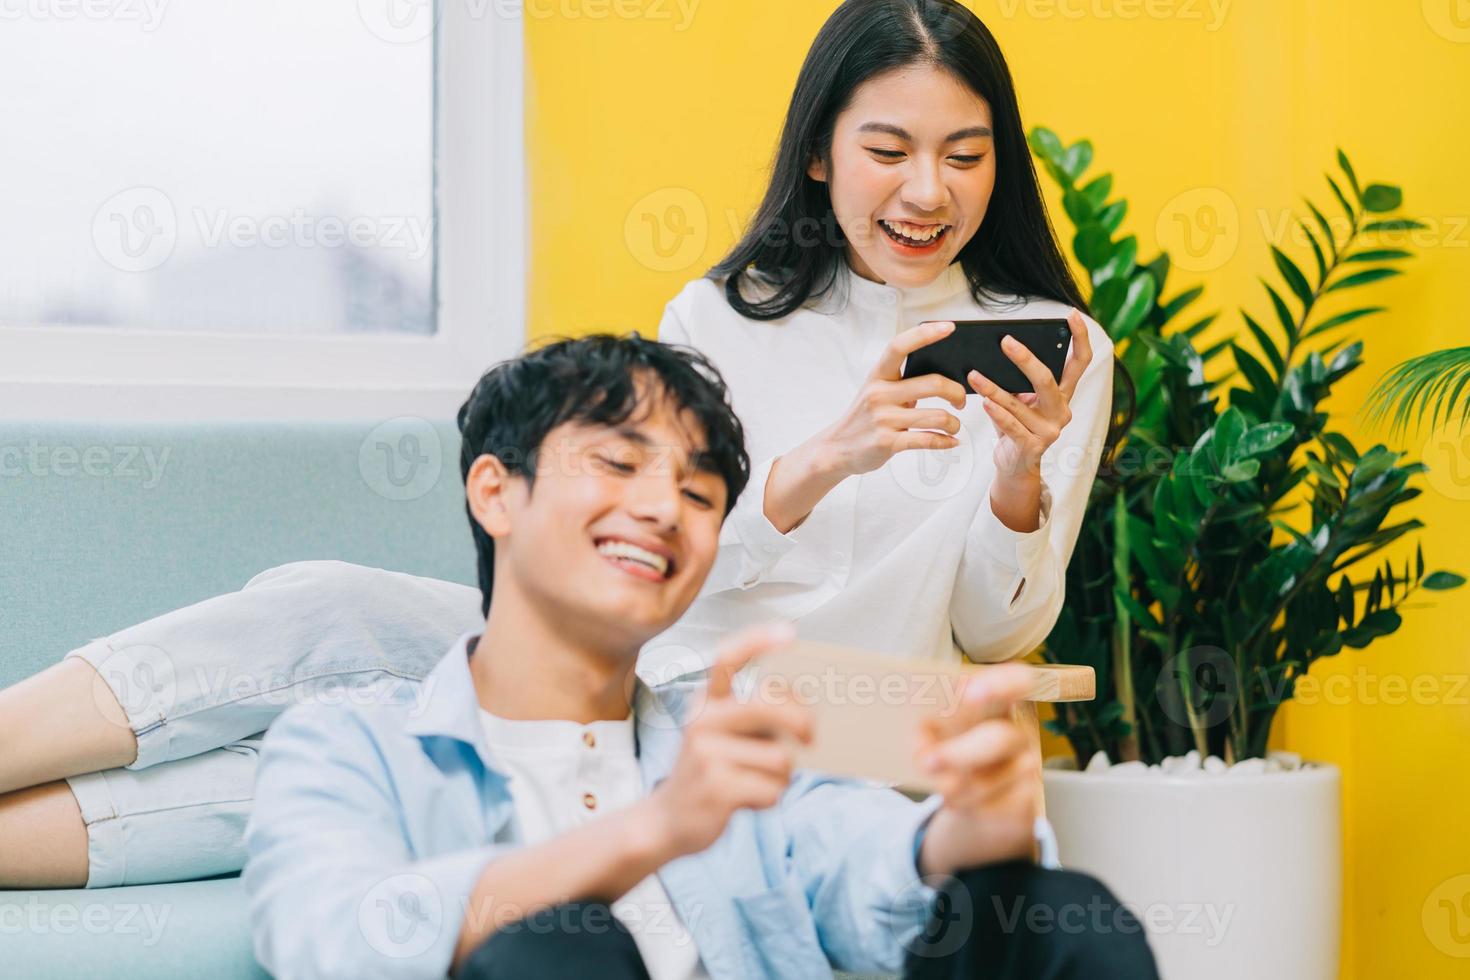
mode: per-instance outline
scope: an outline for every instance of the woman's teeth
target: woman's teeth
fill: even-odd
[[[894,238],[904,244],[916,247],[932,244],[949,229],[949,225],[918,226],[903,222],[880,219],[880,225]]]
[[[606,540],[597,545],[597,551],[605,556],[634,561],[652,568],[662,575],[667,576],[670,562],[665,557],[628,542],[616,540]]]

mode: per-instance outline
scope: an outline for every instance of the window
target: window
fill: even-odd
[[[210,416],[375,415],[388,410],[447,415],[487,364],[518,350],[524,338],[523,244],[501,229],[522,229],[521,23],[486,6],[377,0],[324,4],[277,0],[228,5],[194,0],[0,0],[0,132],[5,133],[5,179],[0,185],[0,335],[0,412],[57,418],[53,401],[74,414],[115,417],[120,402],[140,416],[177,416],[181,400]]]

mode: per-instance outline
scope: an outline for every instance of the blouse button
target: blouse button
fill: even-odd
[[[595,748],[596,744],[595,734],[590,731],[584,731],[582,734],[582,740],[588,748]]]
[[[584,794],[582,800],[584,807],[589,810],[595,810],[597,801],[595,795],[589,792]]]

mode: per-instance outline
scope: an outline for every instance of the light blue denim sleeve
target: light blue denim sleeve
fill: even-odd
[[[836,968],[856,973],[897,972],[902,968],[906,945],[925,928],[937,892],[919,876],[916,860],[921,831],[943,800],[937,795],[917,803],[891,789],[874,784],[800,771],[782,801],[782,819],[795,872],[800,877],[825,954]]]
[[[358,711],[340,707],[299,706],[284,713],[267,734],[257,777],[256,803],[246,831],[247,864],[244,872],[256,957],[277,980],[321,980],[325,978],[442,978],[447,974],[466,913],[470,893],[490,860],[507,849],[504,845],[475,847],[416,861],[410,855],[382,747]]]

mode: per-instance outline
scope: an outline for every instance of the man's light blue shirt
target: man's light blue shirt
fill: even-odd
[[[244,873],[257,958],[276,978],[435,978],[445,976],[467,914],[500,924],[495,908],[469,909],[469,896],[489,862],[519,847],[508,784],[484,738],[465,636],[419,685],[384,703],[367,706],[298,706],[281,715],[265,738],[246,841],[249,857]],[[832,967],[858,972],[894,972],[901,968],[905,945],[923,930],[935,892],[918,874],[915,860],[922,827],[941,801],[937,796],[920,803],[881,786],[801,771],[775,808],[737,811],[715,845],[661,866],[657,876],[693,937],[712,980],[754,977],[801,978],[828,975]],[[652,690],[637,683],[634,711],[644,789],[650,792],[672,769],[681,741],[678,724],[702,682],[678,682]]]

